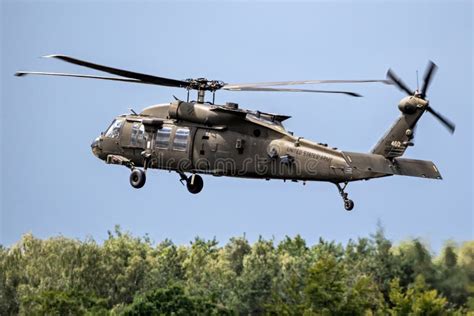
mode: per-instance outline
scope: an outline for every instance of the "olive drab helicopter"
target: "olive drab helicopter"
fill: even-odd
[[[432,61],[428,65],[421,89],[413,91],[390,69],[385,80],[313,80],[230,84],[205,78],[178,80],[144,74],[101,65],[62,55],[50,55],[44,57],[57,59],[70,63],[115,75],[114,77],[79,74],[19,71],[16,76],[35,75],[45,75],[86,78],[183,88],[187,90],[187,101],[176,98],[173,102],[147,107],[139,113],[132,110],[130,114],[121,115],[115,118],[111,124],[91,145],[93,154],[107,163],[125,166],[131,170],[130,183],[134,188],[141,188],[145,183],[147,170],[151,168],[175,171],[190,193],[199,193],[203,187],[203,180],[200,174],[260,179],[276,179],[296,181],[323,181],[335,184],[347,210],[353,210],[354,204],[345,191],[349,182],[398,175],[441,179],[440,173],[434,162],[402,158],[407,148],[413,145],[414,133],[417,122],[425,112],[432,113],[452,134],[456,126],[434,110],[425,96],[437,67]],[[348,83],[371,83],[376,82],[395,85],[407,94],[399,103],[400,116],[369,153],[347,152],[295,136],[281,124],[291,116],[242,109],[235,103],[215,104],[215,94],[217,90],[242,91],[334,93],[357,97],[361,95],[351,92],[288,88],[284,86],[315,84]],[[197,90],[197,101],[189,101],[190,90]],[[212,93],[212,102],[204,100],[206,92]]]

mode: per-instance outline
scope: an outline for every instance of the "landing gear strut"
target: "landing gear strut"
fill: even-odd
[[[348,183],[349,182],[344,182],[344,184],[341,188],[341,185],[338,183],[336,183],[339,193],[340,194],[342,198],[344,203],[344,207],[347,211],[351,211],[354,207],[354,202],[348,198],[348,193],[347,193],[344,191]]]

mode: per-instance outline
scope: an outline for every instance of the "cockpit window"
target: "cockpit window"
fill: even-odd
[[[189,128],[178,128],[176,131],[173,143],[173,149],[179,151],[186,151],[188,142],[188,138],[189,134],[190,133]]]
[[[169,126],[165,126],[163,127],[157,131],[156,135],[155,144],[157,148],[166,149],[167,149],[169,145],[169,141],[171,133],[172,128]]]
[[[145,145],[145,130],[143,124],[139,123],[133,123],[131,131],[130,145],[135,146],[144,147]]]
[[[115,119],[105,134],[106,137],[113,138],[118,138],[120,133],[121,128],[124,122],[124,120],[122,119]]]

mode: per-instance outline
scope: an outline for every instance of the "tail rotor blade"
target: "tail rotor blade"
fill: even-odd
[[[425,98],[426,94],[432,79],[438,67],[437,66],[433,61],[429,61],[429,63],[426,71],[424,75],[424,80],[423,85],[421,91],[421,97],[424,98]]]
[[[387,73],[387,78],[391,80],[399,89],[407,93],[407,95],[413,95],[413,91],[409,89],[407,85],[406,85],[390,68]]]
[[[436,118],[448,129],[451,134],[453,134],[455,130],[455,124],[453,123],[445,117],[443,116],[439,113],[432,109],[434,108],[431,107],[427,107],[426,110],[427,111],[433,115]]]

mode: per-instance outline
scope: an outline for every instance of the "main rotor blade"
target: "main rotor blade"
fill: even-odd
[[[387,78],[389,78],[400,90],[404,91],[409,95],[413,95],[414,93],[413,91],[409,89],[407,85],[390,69],[389,69],[387,73]]]
[[[277,92],[302,92],[323,93],[327,93],[344,94],[355,97],[361,97],[361,95],[353,92],[343,91],[320,90],[304,89],[279,88],[259,87],[232,87],[224,86],[222,89],[230,91],[254,91]]]
[[[436,118],[448,129],[451,134],[453,134],[455,130],[455,124],[453,123],[445,117],[443,116],[439,113],[435,111],[432,107],[428,106],[426,109],[426,111],[427,111],[433,115]]]
[[[93,63],[86,61],[81,60],[71,57],[63,55],[48,55],[42,57],[49,58],[54,58],[62,60],[66,62],[85,67],[109,73],[128,78],[130,78],[142,81],[145,83],[165,86],[174,87],[178,87],[185,88],[189,86],[189,82],[185,81],[172,79],[144,74],[111,67],[106,66]]]
[[[391,84],[391,80],[303,80],[299,81],[286,81],[270,82],[248,83],[244,83],[226,84],[223,88],[233,89],[253,87],[276,86],[296,85],[313,84],[339,83],[380,83]]]
[[[429,63],[426,71],[424,75],[424,80],[423,85],[421,91],[421,97],[424,98],[425,98],[426,94],[427,91],[431,82],[431,80],[438,67],[437,66],[433,61],[429,61]]]
[[[73,74],[65,73],[43,72],[24,71],[20,71],[15,73],[15,76],[22,77],[22,76],[31,75],[42,75],[55,76],[72,77],[85,78],[94,79],[111,80],[115,81],[128,82],[146,84],[151,84],[151,83],[146,82],[135,79],[131,79],[115,77],[95,76],[95,75]]]

